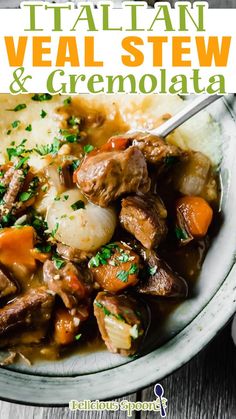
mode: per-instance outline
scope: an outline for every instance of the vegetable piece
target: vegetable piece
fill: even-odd
[[[200,152],[191,151],[185,156],[177,166],[173,177],[174,181],[174,186],[181,194],[191,196],[200,196],[208,202],[216,201],[218,195],[217,188],[217,183],[214,175],[214,171],[211,166],[211,162],[208,157]]]
[[[30,270],[34,270],[36,267],[35,259],[32,254],[32,250],[34,247],[35,230],[30,226],[24,226],[19,228],[17,227],[13,227],[2,229],[0,233],[0,262],[4,265],[10,267],[15,263],[23,265]]]
[[[103,247],[101,249],[89,262],[89,266],[93,274],[94,280],[105,290],[113,292],[119,292],[129,286],[134,286],[138,281],[139,261],[139,257],[130,247],[119,242],[113,243]]]
[[[213,215],[213,211],[207,202],[203,198],[195,196],[186,196],[179,199],[176,204],[177,212],[177,221],[179,226],[182,226],[184,223],[184,230],[190,235],[194,238],[201,238],[205,236],[211,223]]]
[[[56,311],[55,317],[55,321],[54,338],[57,344],[60,345],[67,345],[71,343],[75,340],[75,337],[78,333],[78,331],[80,323],[76,326],[76,322],[74,322],[74,318],[70,313],[69,311],[64,308],[61,308]]]
[[[125,150],[128,146],[130,142],[130,138],[129,137],[119,136],[114,136],[109,139],[108,142],[103,145],[99,150],[100,151],[114,151]]]
[[[120,295],[115,295],[105,292],[99,292],[94,302],[94,313],[97,320],[100,333],[109,351],[128,356],[134,354],[137,350],[146,329],[148,317],[147,312],[142,303],[138,302],[134,298],[124,294]]]

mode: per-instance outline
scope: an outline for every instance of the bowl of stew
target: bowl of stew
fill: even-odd
[[[149,96],[51,96],[47,94],[18,95],[0,95],[2,118],[0,122],[1,141],[0,154],[0,376],[1,399],[41,405],[67,405],[70,399],[107,399],[133,392],[162,378],[186,362],[206,345],[235,312],[235,270],[234,263],[236,240],[234,232],[236,203],[235,190],[235,140],[234,97],[222,99],[175,131],[164,140],[144,132],[159,125],[185,105],[186,98],[153,95]],[[130,128],[137,133],[128,134]]]

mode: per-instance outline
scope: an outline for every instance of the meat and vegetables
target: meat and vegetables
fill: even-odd
[[[58,358],[66,349],[80,346],[97,339],[98,334],[110,352],[128,356],[133,355],[142,350],[153,322],[157,331],[162,320],[157,308],[159,303],[181,302],[192,293],[193,278],[197,277],[206,252],[196,253],[199,247],[207,250],[213,237],[220,193],[217,170],[207,156],[198,151],[182,149],[167,139],[157,138],[148,134],[125,134],[128,128],[120,117],[120,134],[114,136],[111,120],[107,122],[105,113],[98,114],[90,109],[88,114],[71,99],[55,110],[57,116],[58,134],[51,144],[28,149],[25,138],[17,147],[12,142],[7,151],[6,161],[0,168],[0,347],[9,349],[10,353],[30,356],[29,347],[40,356],[49,357],[51,347]],[[30,166],[30,153],[37,153],[43,162],[43,167],[36,169]],[[98,146],[95,140],[98,130],[103,139]],[[7,365],[16,358],[10,355],[6,359]],[[184,268],[187,259],[189,267],[188,274]]]

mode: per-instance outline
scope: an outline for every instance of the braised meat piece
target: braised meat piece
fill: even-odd
[[[138,240],[139,240],[144,247],[150,249],[158,246],[162,240],[166,237],[167,231],[166,221],[167,213],[165,206],[159,197],[154,195],[149,194],[147,195],[137,195],[127,197],[122,200],[122,206],[120,216],[121,225]]]
[[[148,176],[146,161],[141,151],[136,147],[129,147],[128,149],[119,151],[98,151],[84,159],[84,161],[75,173],[75,179],[78,186],[91,202],[100,206],[106,207],[113,201],[124,194],[129,193],[135,193],[139,191],[144,193],[150,190],[150,180]]]
[[[22,169],[17,169],[10,167],[5,174],[1,182],[0,183],[1,188],[5,188],[5,192],[2,198],[2,203],[0,206],[0,220],[1,220],[3,216],[9,214],[12,210],[16,201],[17,197],[17,196],[22,189],[24,182],[25,177],[24,173]]]
[[[10,275],[5,272],[4,271],[1,267],[0,270],[0,298],[15,294],[17,291],[17,287]]]
[[[172,271],[170,267],[162,260],[158,256],[153,250],[144,250],[144,248],[141,252],[143,257],[146,264],[146,268],[143,274],[143,279],[141,279],[137,287],[137,291],[141,293],[155,296],[172,297],[186,297],[188,293],[188,288],[186,283],[184,279]]]
[[[176,158],[177,159],[181,157],[185,154],[183,150],[176,146],[170,143],[165,139],[159,137],[153,136],[150,134],[137,133],[133,139],[132,144],[137,147],[141,150],[145,157],[147,162],[153,164],[160,166],[164,164],[168,164],[168,160]]]
[[[55,262],[48,259],[44,264],[43,268],[43,272],[44,280],[50,290],[61,297],[65,306],[70,309],[77,306],[78,302],[87,298],[88,298],[92,291],[92,286],[91,277],[88,271],[83,270],[83,275],[81,272],[75,265],[70,262],[64,264],[61,268],[57,268]]]
[[[125,294],[115,295],[105,292],[99,292],[94,302],[94,312],[102,338],[110,352],[117,353],[127,356],[134,354],[137,350],[145,330],[147,323],[147,313],[140,303],[133,298]]]
[[[86,252],[66,245],[62,243],[58,243],[57,246],[57,252],[60,256],[66,260],[77,263],[79,263],[83,262],[92,257],[92,254]]]
[[[101,288],[114,293],[119,292],[130,286],[136,285],[138,281],[139,263],[139,257],[130,247],[125,244],[120,242],[115,242],[102,247],[98,253],[90,260],[89,267],[92,272],[94,280],[99,284]]]
[[[18,327],[22,326],[27,329],[27,328],[32,327],[36,329],[38,328],[45,327],[48,323],[50,319],[53,306],[54,298],[51,294],[48,293],[45,287],[38,288],[32,289],[25,294],[19,297],[12,302],[0,309],[0,335],[5,333],[15,328],[18,332]]]

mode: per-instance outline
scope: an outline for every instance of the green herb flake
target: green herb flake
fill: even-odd
[[[73,116],[71,116],[68,121],[68,124],[73,127],[76,126],[77,126],[81,123],[81,119],[77,117]]]
[[[58,269],[61,269],[64,265],[65,267],[65,261],[59,257],[55,255],[52,258],[52,259],[54,262],[55,267]]]
[[[73,172],[76,171],[79,166],[81,162],[78,158],[77,160],[75,160],[71,163],[71,167]]]
[[[82,337],[82,334],[77,334],[75,337],[76,342],[77,341],[81,339],[80,338]]]
[[[19,197],[19,201],[21,202],[25,202],[29,200],[31,197],[31,193],[26,191],[27,192],[22,192]]]
[[[40,117],[43,119],[47,116],[47,112],[42,109],[40,113]]]
[[[41,188],[42,191],[45,192],[48,190],[48,185],[43,185]]]
[[[26,108],[28,106],[25,104],[18,104],[15,108],[11,109],[8,109],[8,111],[12,111],[17,112],[22,110]]]
[[[34,101],[39,101],[39,102],[51,100],[52,99],[52,95],[48,93],[43,93],[45,94],[35,94],[34,97],[33,95],[31,99]]]
[[[179,227],[176,227],[175,230],[175,232],[177,239],[181,240],[185,240],[189,238],[188,233],[183,229]]]
[[[20,120],[16,120],[11,123],[12,128],[17,128],[21,123],[21,121]]]
[[[42,253],[50,253],[52,249],[52,246],[49,244],[43,245],[45,244],[37,244],[35,248],[37,252]]]
[[[71,208],[75,211],[80,209],[84,209],[85,207],[85,205],[83,201],[81,200],[76,201],[73,205],[72,203]]]
[[[122,270],[118,272],[116,276],[120,281],[125,283],[126,282],[128,281],[129,272],[124,270]]]
[[[86,154],[87,154],[94,150],[94,147],[90,144],[88,144],[84,146],[83,149]]]
[[[128,272],[130,276],[131,275],[136,274],[138,272],[138,268],[137,264],[132,264]]]
[[[25,165],[25,164],[29,159],[29,157],[23,157],[23,159],[22,157],[16,165],[15,168],[18,169]]]
[[[57,231],[59,227],[59,223],[57,222],[55,225],[55,226],[52,231],[51,234],[52,237],[54,238]]]
[[[36,148],[34,149],[39,155],[44,156],[50,154],[57,154],[60,148],[61,144],[59,140],[55,137],[53,141],[53,143],[49,144],[36,146]]]
[[[65,99],[64,100],[63,102],[64,106],[68,106],[70,103],[71,105],[72,99],[73,98],[69,97]]]
[[[148,271],[151,276],[154,276],[156,274],[157,270],[157,266],[149,266]]]
[[[32,130],[32,126],[30,123],[25,129],[26,131],[31,132]]]
[[[10,135],[11,134],[11,130],[10,129],[7,131],[7,135]]]

